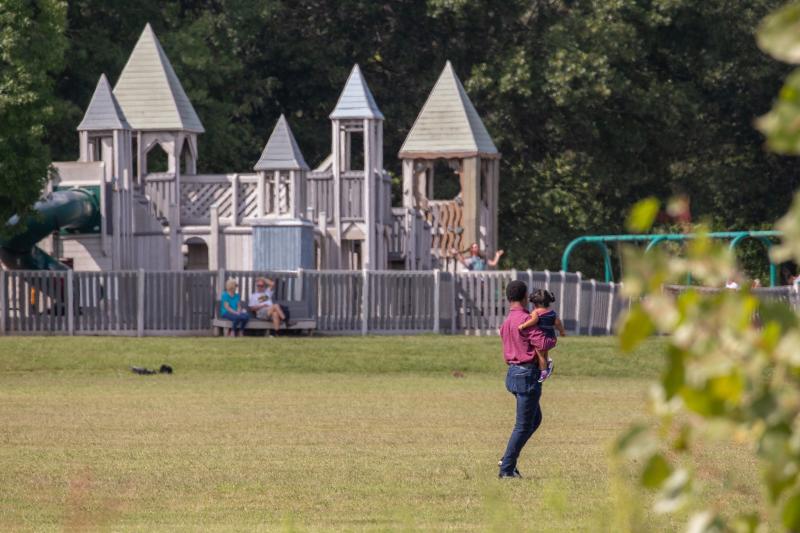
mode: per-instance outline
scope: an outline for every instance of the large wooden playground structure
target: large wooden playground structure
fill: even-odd
[[[311,171],[285,117],[281,115],[259,158],[250,171],[211,175],[197,173],[198,137],[205,130],[149,23],[144,29],[113,89],[105,75],[101,76],[78,130],[80,157],[76,162],[53,162],[57,175],[48,186],[48,196],[36,205],[40,220],[10,241],[0,242],[0,258],[7,269],[65,270],[64,262],[76,271],[149,270],[291,270],[299,268],[324,270],[455,269],[456,263],[449,252],[476,243],[489,255],[497,246],[497,205],[500,155],[452,67],[448,61],[401,148],[403,195],[402,206],[391,206],[391,178],[383,166],[383,116],[358,65],[354,66],[331,115],[331,154]],[[461,189],[454,198],[433,199],[434,169],[444,167],[456,175]],[[166,153],[166,172],[149,172],[149,164],[158,149]]]

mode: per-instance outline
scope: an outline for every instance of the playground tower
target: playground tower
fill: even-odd
[[[500,155],[451,64],[448,60],[446,65],[418,116],[399,152],[403,171],[403,207],[424,211],[431,228],[432,241],[430,250],[435,265],[445,269],[453,267],[450,249],[465,249],[475,241],[490,258],[494,254],[497,244],[497,214],[499,183],[499,165]],[[448,173],[457,175],[459,192],[453,198],[436,198],[434,194],[437,162],[446,164],[437,166],[442,173],[439,179],[446,178]]]

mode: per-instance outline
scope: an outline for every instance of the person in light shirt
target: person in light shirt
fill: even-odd
[[[279,304],[273,304],[273,295],[275,284],[274,280],[261,277],[256,280],[255,286],[256,290],[250,294],[248,302],[248,308],[258,319],[265,320],[271,320],[276,334],[280,328],[281,322],[285,321],[285,315]]]

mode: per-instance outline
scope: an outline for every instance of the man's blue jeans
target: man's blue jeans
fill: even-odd
[[[222,314],[222,318],[232,321],[232,328],[234,332],[239,331],[243,331],[251,316],[245,311],[238,312],[232,313],[226,311]]]
[[[529,368],[511,364],[508,369],[506,380],[506,389],[516,396],[516,421],[500,466],[500,474],[513,474],[521,451],[529,439],[542,423],[542,414],[540,406],[540,401],[542,389],[542,384],[538,382],[539,370],[533,365]]]

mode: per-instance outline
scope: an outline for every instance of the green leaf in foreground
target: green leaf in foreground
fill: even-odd
[[[787,500],[784,504],[783,508],[782,519],[784,526],[790,531],[800,531],[800,491],[795,491]]]
[[[796,70],[790,74],[780,92],[778,98],[770,111],[757,119],[756,126],[767,138],[767,146],[770,150],[783,154],[795,155],[800,154],[800,122],[797,118],[800,113],[800,71]]]
[[[622,350],[628,352],[632,350],[653,333],[654,329],[654,324],[649,316],[639,305],[635,305],[624,318],[619,335]]]
[[[757,44],[764,51],[781,61],[796,64],[800,63],[800,3],[793,2],[778,10],[765,18],[760,25],[757,32]]]
[[[636,203],[632,209],[626,221],[626,226],[631,232],[638,233],[644,233],[650,230],[658,213],[660,207],[660,203],[657,199],[650,197]]]
[[[660,487],[663,482],[668,478],[672,471],[670,466],[662,454],[657,453],[650,457],[642,473],[642,485],[648,488],[654,489]]]

